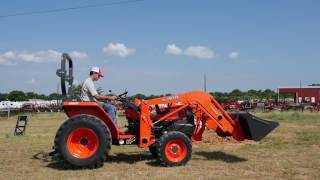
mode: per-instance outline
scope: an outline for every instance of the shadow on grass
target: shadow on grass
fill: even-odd
[[[42,162],[50,162],[59,160],[54,156],[50,154],[53,152],[46,152],[42,151],[33,155],[32,159],[44,161]]]
[[[219,151],[208,152],[206,151],[197,151],[199,152],[195,152],[194,154],[205,157],[208,160],[219,160],[228,163],[234,163],[247,161],[247,159],[241,157],[235,156],[237,155],[227,154],[226,153]]]
[[[109,155],[107,158],[106,162],[119,163],[123,163],[134,164],[141,161],[147,161],[156,159],[148,152],[144,152],[146,153],[118,153],[114,155]]]
[[[108,156],[105,162],[106,163],[121,163],[134,164],[141,161],[149,161],[153,160],[156,162],[153,162],[149,165],[153,165],[157,164],[155,158],[148,152],[144,152],[146,153],[120,153],[109,155]],[[43,162],[48,163],[46,167],[59,170],[66,170],[79,169],[77,168],[71,167],[64,163],[63,163],[53,154],[50,155],[50,153],[41,151],[42,152],[37,153],[33,155],[32,159],[39,160]]]
[[[53,169],[62,170],[66,170],[71,169],[64,164],[60,162],[58,158],[56,157],[54,153],[50,152],[46,152],[42,151],[33,155],[32,159],[38,160],[43,162],[48,163],[50,163],[45,166]]]
[[[49,152],[51,153],[42,151],[40,152],[39,152],[33,155],[32,159],[38,160],[43,162],[48,163],[46,167],[47,167],[59,170],[66,170],[70,169],[60,162],[59,161],[57,157],[51,152]]]
[[[119,153],[113,154],[108,156],[106,161],[104,162],[107,163],[121,163],[134,164],[138,162],[145,161],[146,161],[146,164],[150,166],[161,167],[160,163],[148,152],[140,153],[142,152],[138,153]],[[231,154],[227,154],[223,152],[219,151],[210,152],[204,151],[199,151],[194,153],[194,155],[202,156],[206,158],[208,160],[219,160],[228,163],[234,163],[247,161],[247,159],[236,156]],[[76,169],[78,168],[73,168],[64,163],[60,162],[58,158],[53,154],[53,155],[47,152],[40,152],[36,154],[31,158],[34,159],[44,162],[49,164],[45,165],[49,168],[60,170],[67,170]],[[194,157],[190,160],[194,159],[197,159],[197,157]]]

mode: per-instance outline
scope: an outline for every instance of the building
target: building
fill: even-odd
[[[281,93],[282,94],[292,94],[294,99],[294,102],[297,103],[316,103],[320,102],[320,86],[307,86],[305,87],[279,87],[278,90],[278,100]]]

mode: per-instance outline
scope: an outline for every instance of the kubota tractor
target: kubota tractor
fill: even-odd
[[[148,100],[137,100],[129,101],[126,97],[127,92],[117,96],[117,100],[123,103],[125,111],[125,116],[128,122],[128,131],[124,134],[118,130],[108,114],[95,102],[81,102],[72,100],[73,64],[71,58],[66,54],[62,54],[61,69],[57,69],[57,74],[61,79],[61,84],[63,99],[63,108],[69,119],[64,122],[57,132],[54,143],[54,149],[56,154],[62,162],[75,167],[95,168],[102,166],[108,155],[112,145],[136,145],[141,148],[148,148],[152,154],[157,159],[159,163],[165,166],[177,166],[184,165],[190,160],[192,153],[192,141],[201,141],[203,133],[205,129],[212,129],[220,136],[230,136],[239,141],[247,139],[251,140],[258,141],[265,137],[268,133],[278,126],[278,123],[270,121],[263,120],[243,112],[228,114],[212,96],[205,92],[197,91],[190,92]]]

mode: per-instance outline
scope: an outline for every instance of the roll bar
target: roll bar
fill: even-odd
[[[70,101],[72,98],[72,93],[73,75],[73,64],[72,60],[68,54],[67,53],[63,53],[62,55],[61,62],[61,69],[59,69],[56,71],[56,75],[60,77],[61,81],[61,85],[62,95],[63,101]],[[67,69],[67,61],[68,63],[68,72]]]

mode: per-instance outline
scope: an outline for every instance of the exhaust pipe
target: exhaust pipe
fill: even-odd
[[[231,117],[236,123],[240,125],[241,131],[244,139],[259,141],[269,134],[272,130],[279,126],[279,123],[277,122],[264,120],[246,112],[236,112],[234,113],[228,113]]]

